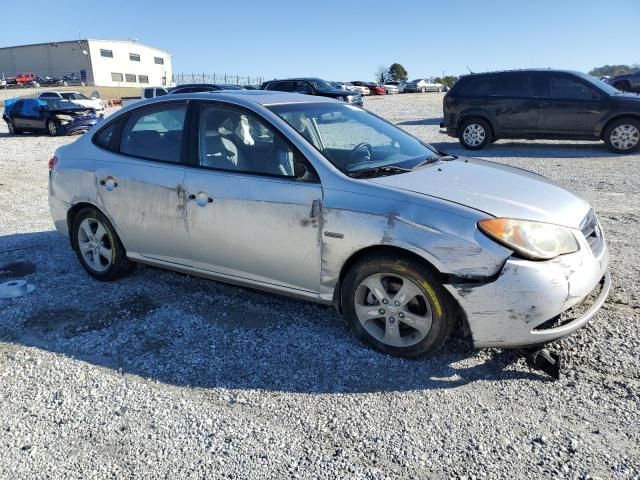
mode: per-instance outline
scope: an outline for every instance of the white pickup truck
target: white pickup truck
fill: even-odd
[[[153,98],[161,96],[168,94],[168,90],[164,87],[144,87],[141,91],[141,97],[122,97],[121,100],[123,107],[145,99]]]

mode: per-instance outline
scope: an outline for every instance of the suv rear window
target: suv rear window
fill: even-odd
[[[456,84],[455,89],[457,94],[467,96],[490,96],[513,97],[529,97],[533,95],[529,75],[525,73],[508,73],[507,74],[485,75],[476,77],[472,76],[463,79]]]

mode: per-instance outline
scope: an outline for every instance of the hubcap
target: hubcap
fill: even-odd
[[[409,347],[422,341],[429,333],[432,323],[432,313],[428,302],[422,290],[412,281],[396,274],[386,273],[381,273],[369,276],[361,282],[356,291],[354,300],[356,315],[363,328],[375,339],[387,345],[395,347]]]
[[[99,221],[93,218],[86,218],[81,223],[77,232],[78,240],[78,246],[81,254],[87,265],[93,270],[97,272],[104,272],[109,268],[113,260],[113,246],[105,228]]]
[[[611,144],[616,148],[620,150],[627,150],[636,146],[640,140],[640,132],[636,126],[628,124],[620,125],[613,130],[610,137]]]
[[[485,140],[486,134],[484,129],[481,125],[477,124],[469,124],[465,129],[463,133],[464,142],[471,146],[479,146]]]
[[[55,135],[57,131],[57,127],[56,127],[55,123],[50,121],[48,125],[49,125],[49,132],[53,135]]]

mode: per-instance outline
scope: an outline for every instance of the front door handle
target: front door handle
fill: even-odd
[[[213,198],[209,196],[207,192],[206,192],[201,191],[196,194],[190,194],[188,195],[188,199],[195,202],[198,206],[203,207],[207,205],[208,204],[213,202]]]
[[[111,176],[107,176],[99,181],[100,185],[106,187],[104,188],[108,191],[113,191],[118,185],[118,184],[115,180],[115,178]]]

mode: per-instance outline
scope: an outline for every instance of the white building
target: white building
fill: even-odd
[[[169,52],[144,45],[134,41],[104,40],[87,39],[0,48],[0,78],[27,73],[61,78],[65,75],[74,75],[81,78],[87,85],[111,86],[170,85],[172,80],[171,56]]]

